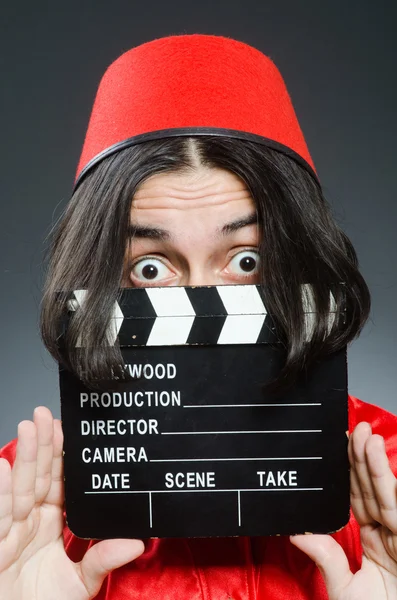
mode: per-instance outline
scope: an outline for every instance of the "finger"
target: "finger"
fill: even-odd
[[[347,557],[343,549],[331,536],[325,535],[299,535],[290,537],[291,543],[310,557],[317,565],[324,579],[328,594],[330,600],[338,598],[342,590],[346,588],[351,582],[353,575],[350,569]]]
[[[366,512],[371,516],[373,522],[379,522],[380,514],[379,507],[377,502],[376,495],[368,468],[365,447],[368,440],[372,434],[370,424],[362,422],[357,425],[352,435],[352,448],[353,468],[356,472],[358,484],[361,492]]]
[[[378,512],[380,515],[378,521],[395,534],[397,534],[397,482],[390,468],[389,462],[385,450],[385,446],[383,438],[378,435],[373,435],[367,442],[365,448],[368,469],[372,482],[378,507]]]
[[[359,525],[362,526],[370,524],[374,525],[374,520],[368,512],[365,506],[363,497],[362,492],[359,485],[357,475],[355,471],[351,468],[350,475],[350,497],[352,510],[355,517]]]
[[[52,461],[51,484],[45,499],[46,503],[58,506],[63,506],[63,435],[61,423],[58,419],[54,419],[53,424],[53,457]]]
[[[87,590],[91,598],[95,596],[99,591],[105,577],[112,571],[134,560],[144,552],[144,545],[142,541],[138,540],[117,539],[115,540],[104,540],[94,545],[88,550],[80,564],[80,575]]]
[[[13,521],[12,514],[12,482],[11,467],[9,463],[6,459],[0,458],[0,541],[6,537],[11,527]]]
[[[53,454],[53,418],[51,412],[45,407],[37,407],[34,412],[34,422],[36,426],[38,443],[37,455],[36,478],[36,485],[35,490],[36,502],[42,503],[47,495],[51,485],[51,478]]]
[[[24,520],[33,508],[35,504],[36,461],[37,453],[37,432],[34,423],[30,421],[23,421],[18,426],[18,438],[15,463],[12,472],[13,517],[17,521]]]
[[[351,469],[350,470],[350,496],[352,509],[355,517],[360,526],[374,523],[373,519],[366,509],[362,492],[360,487],[353,457],[353,453],[352,444],[353,444],[352,437],[350,437],[348,447],[348,452]]]

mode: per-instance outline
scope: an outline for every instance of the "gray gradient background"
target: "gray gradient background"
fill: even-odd
[[[122,52],[151,38],[180,33],[212,33],[226,35],[248,42],[271,56],[284,75],[326,194],[333,207],[334,216],[353,241],[373,297],[372,317],[359,339],[349,348],[349,393],[397,413],[396,316],[397,294],[397,210],[396,205],[397,71],[397,2],[389,1],[252,1],[215,0],[187,1],[71,1],[67,2],[12,2],[3,4],[0,27],[1,61],[1,139],[1,347],[0,446],[15,435],[18,421],[30,417],[34,406],[45,403],[59,417],[59,402],[56,365],[40,343],[38,323],[44,242],[51,225],[68,200],[91,106],[99,79],[108,64]]]

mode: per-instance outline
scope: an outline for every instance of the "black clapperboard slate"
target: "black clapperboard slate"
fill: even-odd
[[[70,372],[60,369],[62,417],[65,438],[64,456],[67,523],[74,534],[83,538],[124,538],[288,535],[306,532],[325,533],[338,530],[347,523],[349,516],[349,468],[347,454],[347,375],[346,348],[314,365],[307,382],[299,382],[287,393],[274,398],[263,394],[263,385],[281,369],[285,350],[277,338],[273,322],[264,305],[259,286],[241,285],[190,288],[178,287],[121,290],[109,328],[109,344],[119,343],[127,370],[134,376],[134,381],[109,385],[113,391],[94,391],[87,388]],[[71,316],[84,300],[85,290],[76,290],[68,303]],[[309,332],[311,311],[309,307],[305,316]]]

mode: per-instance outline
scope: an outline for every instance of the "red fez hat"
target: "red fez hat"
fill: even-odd
[[[242,42],[219,36],[195,34],[165,37],[143,44],[124,53],[109,66],[100,83],[95,100],[76,176],[76,187],[87,172],[103,158],[126,147],[148,140],[177,136],[217,135],[255,141],[289,155],[315,176],[314,167],[289,95],[281,75],[272,61],[258,50]]]

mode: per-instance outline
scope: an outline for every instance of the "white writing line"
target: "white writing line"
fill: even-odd
[[[186,493],[209,492],[213,493],[218,492],[272,492],[281,491],[285,492],[292,491],[290,492],[299,491],[323,491],[324,488],[320,487],[306,488],[284,488],[251,488],[236,490],[238,489],[212,489],[214,488],[196,490],[192,489],[186,490],[130,490],[108,491],[89,491],[83,492],[87,495],[104,494],[143,494],[166,493]]]
[[[152,527],[152,500],[151,496],[152,492],[149,492],[149,525],[151,529]]]
[[[198,462],[233,461],[272,461],[295,460],[322,460],[323,457],[319,456],[313,457],[246,457],[214,458],[203,458],[191,459],[187,458],[179,459],[152,459],[148,462],[160,462],[158,463],[167,462]]]
[[[241,511],[240,494],[240,490],[238,490],[238,523],[239,528],[241,525]]]
[[[162,435],[208,435],[231,434],[256,434],[291,433],[322,433],[322,429],[317,429],[315,430],[272,430],[250,431],[216,431],[194,432],[196,431],[188,432],[161,432]]]
[[[183,408],[223,408],[244,407],[285,407],[308,406],[322,406],[322,403],[274,403],[272,404],[228,404],[206,405],[184,405]]]

